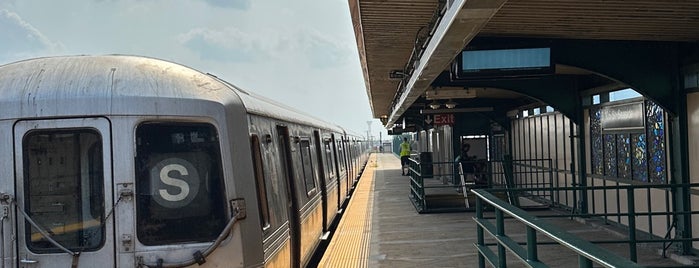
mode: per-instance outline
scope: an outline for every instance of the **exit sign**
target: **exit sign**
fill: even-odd
[[[454,114],[435,114],[434,117],[434,124],[435,126],[442,125],[454,125],[455,119],[455,118]]]

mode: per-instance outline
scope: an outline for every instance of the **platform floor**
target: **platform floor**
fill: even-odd
[[[323,257],[319,263],[319,267],[384,267],[388,268],[405,267],[478,267],[477,252],[473,244],[476,242],[476,225],[472,220],[474,212],[418,214],[409,199],[409,178],[401,175],[399,159],[394,154],[384,153],[372,155],[333,237]],[[618,234],[606,228],[563,218],[549,220],[550,222],[583,238],[598,240],[602,238],[619,239]],[[578,267],[577,255],[559,245],[540,245],[538,250],[540,259],[552,267]],[[682,264],[660,256],[659,246],[638,246],[639,264],[656,267],[676,267]],[[525,227],[508,218],[506,224],[506,234],[518,241],[526,241]],[[621,256],[628,256],[628,247],[624,245],[600,245]],[[509,267],[525,267],[511,255],[507,257]],[[548,241],[543,237],[539,237],[539,242]]]

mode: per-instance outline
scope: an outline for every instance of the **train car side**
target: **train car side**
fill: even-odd
[[[280,109],[282,104],[269,105],[273,101],[242,91],[242,97],[249,114],[251,140],[263,140],[264,142],[253,142],[253,156],[255,160],[261,223],[264,234],[264,243],[265,261],[271,267],[279,264],[283,267],[287,267],[286,259],[290,259],[292,267],[307,265],[322,237],[326,237],[332,224],[340,210],[343,194],[338,186],[347,181],[340,170],[348,170],[347,161],[336,161],[350,155],[343,155],[343,151],[333,141],[337,134],[342,139],[346,138],[341,129],[296,112],[289,108]],[[271,204],[280,204],[285,200],[291,201],[286,207],[265,208]],[[289,241],[283,243],[279,239],[286,231]],[[277,241],[272,244],[265,241]]]
[[[366,155],[351,146],[350,139],[359,139],[334,126],[301,114],[276,103],[249,94],[219,79],[180,65],[149,58],[126,56],[80,56],[36,59],[0,66],[0,153],[0,205],[4,209],[0,219],[1,258],[5,267],[107,266],[120,267],[184,267],[192,265],[206,267],[300,267],[305,265],[341,210]]]

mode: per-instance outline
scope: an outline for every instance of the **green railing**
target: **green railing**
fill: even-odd
[[[410,187],[410,199],[419,213],[442,212],[467,211],[469,207],[466,201],[466,197],[463,193],[472,187],[474,183],[455,182],[455,174],[453,173],[455,162],[436,162],[422,163],[410,158],[409,165]],[[428,184],[424,179],[430,179]]]
[[[411,159],[409,163],[410,187],[410,198],[418,213],[445,212],[453,212],[469,210],[469,205],[466,197],[469,189],[473,186],[473,183],[467,183],[457,179],[458,174],[453,173],[455,164],[454,162],[421,162]],[[431,179],[426,182],[425,179]]]
[[[409,197],[418,212],[421,213],[426,209],[427,205],[425,199],[424,180],[421,174],[420,169],[419,163],[415,160],[411,158],[408,162],[409,168],[408,172],[410,179],[410,193]]]
[[[579,267],[592,267],[593,263],[607,267],[642,267],[636,263],[608,251],[552,225],[542,221],[537,218],[489,193],[485,188],[471,191],[477,196],[476,203],[476,216],[474,220],[477,224],[477,241],[475,245],[479,253],[478,257],[479,267],[485,267],[486,261],[494,267],[506,267],[506,250],[508,250],[529,267],[549,267],[538,259],[538,250],[537,233],[544,234],[557,243],[574,252],[578,255]],[[504,220],[505,214],[526,225],[527,242],[525,247],[508,236],[505,232]],[[495,226],[483,216],[484,205],[491,207],[495,210]],[[485,232],[497,241],[497,255],[492,251],[485,242]]]
[[[624,244],[628,246],[629,261],[638,261],[638,245],[662,245],[662,252],[664,257],[672,245],[691,244],[699,239],[675,230],[678,216],[690,217],[699,214],[699,211],[674,211],[671,201],[677,189],[689,189],[693,196],[699,195],[699,183],[691,184],[656,184],[616,179],[604,179],[601,184],[592,178],[588,178],[588,185],[577,185],[574,179],[569,181],[563,171],[551,169],[551,159],[531,159],[529,160],[489,161],[474,161],[486,165],[485,176],[477,175],[487,179],[487,194],[498,197],[500,202],[517,209],[525,208],[524,205],[518,208],[520,200],[528,199],[542,204],[549,205],[555,209],[537,212],[537,218],[574,218],[585,221],[596,221],[625,234],[625,238],[592,240],[586,242],[594,244]],[[471,200],[473,205],[469,206],[469,199],[474,197],[470,190],[475,184],[471,182],[465,183],[458,172],[443,174],[431,174],[435,166],[444,165],[459,166],[456,162],[422,164],[411,159],[410,163],[410,198],[419,213],[472,210],[477,206],[475,198]],[[432,202],[430,191],[437,189],[451,189],[454,196],[461,198],[463,206],[457,209],[441,207]],[[587,267],[588,263],[598,262],[581,255],[581,267]],[[440,185],[433,184],[437,177],[451,178]],[[583,201],[589,208],[582,212],[577,209]],[[529,243],[509,241],[518,245],[527,245]],[[580,200],[577,196],[586,196],[589,200]],[[566,243],[567,236],[558,239]],[[490,256],[490,260],[502,258]],[[554,242],[539,242],[540,245]],[[534,229],[527,232],[540,232]],[[458,188],[466,191],[457,192]],[[497,234],[497,227],[492,231]],[[425,172],[425,167],[431,170]]]
[[[434,162],[422,163],[412,158],[409,161],[410,191],[410,198],[418,213],[468,211],[473,211],[475,199],[470,193],[470,189],[478,188],[507,189],[521,188],[534,190],[528,191],[507,191],[503,193],[510,202],[517,205],[519,202],[518,195],[522,195],[543,200],[548,203],[553,203],[553,186],[552,182],[553,174],[551,169],[547,168],[551,163],[551,159],[499,160],[471,160],[456,162]],[[425,179],[432,179],[427,184]],[[544,188],[548,190],[535,190]]]
[[[651,199],[653,190],[665,195],[662,201],[668,204],[667,200],[674,189],[699,187],[699,183],[687,184],[622,184],[611,186],[588,186],[566,187],[553,187],[553,192],[572,191],[577,192],[586,191],[588,196],[600,195],[605,192],[612,191],[616,192],[615,196],[619,196],[621,192],[626,196],[621,205],[616,205],[618,212],[596,212],[580,213],[570,208],[569,213],[557,213],[561,211],[553,211],[549,214],[537,215],[537,218],[578,218],[590,221],[600,221],[625,233],[625,239],[615,239],[589,240],[594,244],[628,244],[629,256],[630,261],[638,261],[637,247],[641,244],[662,244],[663,256],[666,256],[666,252],[672,244],[679,242],[692,242],[699,241],[699,238],[693,238],[690,233],[687,237],[672,237],[672,231],[675,227],[676,217],[680,215],[690,216],[699,214],[699,211],[674,211],[666,206],[664,211],[653,210],[648,207],[638,208],[637,202],[639,193],[646,193],[647,202],[658,202]],[[660,229],[665,234],[661,236],[653,233],[653,217],[665,217],[667,229]],[[518,188],[516,189],[508,189],[508,192],[519,192],[543,190],[549,190],[552,188]],[[637,229],[640,222],[645,222],[645,226],[651,230],[647,232]],[[500,189],[487,189],[491,193],[496,193],[504,190]],[[605,198],[604,203],[611,202]]]

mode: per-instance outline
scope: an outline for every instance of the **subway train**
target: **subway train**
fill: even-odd
[[[0,207],[1,267],[305,267],[342,210],[368,159],[368,144],[358,135],[237,87],[215,76],[167,61],[137,56],[109,55],[51,57],[26,60],[0,66]]]

